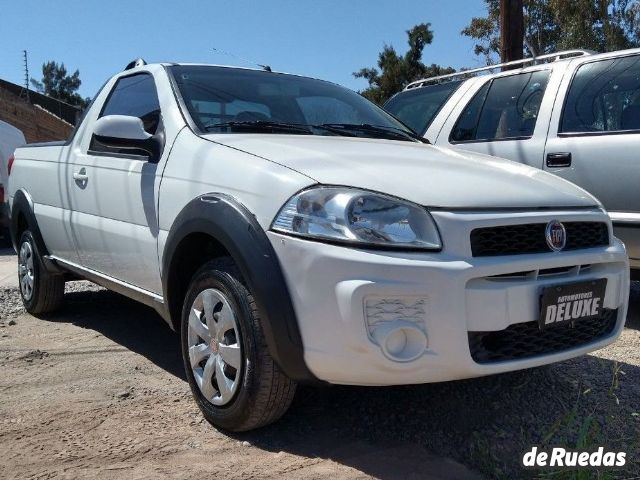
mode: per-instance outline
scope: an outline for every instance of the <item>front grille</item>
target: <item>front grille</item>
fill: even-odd
[[[470,352],[474,361],[482,364],[503,361],[523,359],[540,355],[555,353],[581,346],[609,335],[614,330],[617,317],[617,310],[605,309],[599,317],[577,321],[573,327],[569,324],[553,327],[540,331],[537,321],[512,325],[505,330],[489,332],[468,332]]]
[[[477,257],[482,256],[494,256],[539,253],[546,253],[552,251],[546,242],[545,235],[546,223],[537,223],[533,224],[525,224],[479,228],[472,230],[470,238],[471,242],[472,255]],[[609,245],[609,236],[607,224],[602,222],[565,222],[565,226],[567,237],[566,245],[564,250],[575,250]]]

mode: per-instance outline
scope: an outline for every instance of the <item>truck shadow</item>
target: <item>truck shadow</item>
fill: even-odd
[[[640,331],[640,282],[636,281],[631,283],[630,296],[629,307],[626,324],[626,328],[632,328]]]
[[[110,291],[93,289],[89,290],[69,292],[65,294],[65,307],[60,311],[46,318],[52,321],[64,321],[83,328],[91,329],[132,351],[143,356],[179,379],[186,381],[181,356],[179,336],[171,330],[156,312],[151,308]]]
[[[289,412],[276,424],[252,432],[229,435],[272,453],[283,451],[312,459],[328,459],[380,479],[413,478],[473,478],[470,472],[457,463],[445,459],[450,458],[489,477],[511,478],[534,475],[521,470],[520,459],[533,445],[561,445],[574,447],[586,421],[592,422],[594,445],[613,450],[629,451],[634,438],[640,438],[637,420],[632,415],[640,397],[640,367],[587,355],[551,366],[482,378],[436,384],[382,388],[374,387],[322,387],[300,386]],[[106,290],[68,292],[65,309],[51,320],[68,322],[96,331],[125,347],[144,356],[177,378],[185,381],[178,338],[151,309]],[[629,328],[640,329],[638,310],[639,296],[636,288],[628,322]]]
[[[428,467],[429,454],[452,459],[490,478],[533,478],[535,472],[522,470],[521,457],[534,446],[576,448],[580,441],[581,431],[586,433],[587,443],[582,448],[588,450],[601,446],[613,451],[624,451],[633,457],[640,432],[635,418],[640,389],[640,368],[635,365],[607,360],[588,355],[546,367],[481,378],[446,383],[384,388],[372,387],[337,387],[324,388],[300,387],[290,411],[277,424],[234,437],[269,451],[284,451],[311,458],[328,458],[382,479],[423,478],[419,473],[432,472]],[[624,473],[639,475],[640,465],[628,466]],[[448,471],[441,478],[465,478]]]

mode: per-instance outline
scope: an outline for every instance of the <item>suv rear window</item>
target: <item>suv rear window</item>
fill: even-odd
[[[515,139],[529,139],[533,134],[543,96],[547,85],[550,72],[545,70],[495,78],[485,83],[468,104],[458,119],[449,139],[453,143]]]
[[[612,132],[619,131],[640,130],[640,55],[621,58],[604,60],[585,64],[578,69],[570,87],[564,107],[560,129],[560,133]]]
[[[421,87],[401,92],[394,96],[384,105],[384,109],[393,115],[420,135],[424,134],[435,117],[445,103],[464,81],[452,81],[446,83]]]

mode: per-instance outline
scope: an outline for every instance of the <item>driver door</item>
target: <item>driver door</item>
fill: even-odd
[[[100,144],[88,130],[81,144],[76,146],[71,155],[67,189],[70,193],[71,224],[80,260],[83,267],[151,292],[161,294],[157,246],[158,229],[157,196],[161,173],[160,163],[153,163],[145,152],[111,147]],[[129,115],[142,119],[146,131],[152,135],[163,129],[161,111],[154,79],[150,73],[138,73],[119,78],[113,87],[98,117],[109,115]]]

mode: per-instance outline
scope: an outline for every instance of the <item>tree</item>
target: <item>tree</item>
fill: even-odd
[[[524,0],[525,41],[535,50],[537,55],[575,48],[596,50],[602,52],[636,47],[640,45],[640,1],[636,0]],[[494,63],[498,56],[500,45],[499,8],[501,0],[485,0],[487,11],[487,17],[475,17],[461,33],[477,41],[474,50],[477,55],[484,56],[487,63]]]
[[[87,105],[90,99],[83,99],[77,92],[81,84],[79,76],[79,71],[77,70],[69,76],[63,62],[60,64],[54,61],[46,62],[42,67],[42,72],[43,76],[41,81],[31,78],[31,84],[39,92],[54,98],[78,107],[83,108]]]
[[[422,62],[422,54],[425,46],[433,42],[433,33],[428,22],[417,25],[407,32],[409,49],[404,56],[400,56],[392,46],[385,45],[379,55],[377,64],[379,68],[365,68],[353,73],[354,77],[366,79],[369,83],[369,87],[360,93],[367,98],[381,105],[394,94],[400,91],[410,82],[424,78],[455,72],[455,69],[434,64],[427,65]]]

